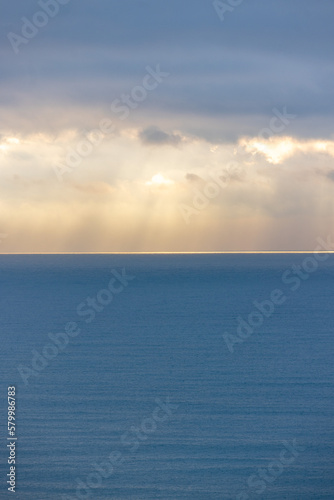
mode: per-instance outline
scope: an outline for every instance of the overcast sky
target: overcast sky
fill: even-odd
[[[332,0],[252,0],[214,3],[210,0],[60,0],[16,0],[1,7],[0,71],[0,252],[149,251],[314,250],[318,236],[326,237],[333,229],[334,159],[334,95],[333,32],[334,4]]]

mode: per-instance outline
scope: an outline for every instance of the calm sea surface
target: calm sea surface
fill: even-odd
[[[7,490],[7,386],[17,386],[16,499],[21,500],[85,499],[145,500],[164,499],[213,500],[233,499],[314,500],[334,500],[334,254],[318,265],[312,255],[133,255],[0,256],[1,316],[0,456],[1,460],[0,498],[14,498]],[[64,335],[65,326],[74,321],[80,330],[69,330],[73,336]],[[293,266],[305,265],[299,277],[293,274]],[[278,301],[274,306],[267,302],[271,297]]]

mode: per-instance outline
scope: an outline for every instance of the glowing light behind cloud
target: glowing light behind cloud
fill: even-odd
[[[291,137],[273,137],[266,140],[259,138],[244,138],[239,141],[239,145],[252,155],[261,154],[265,156],[268,162],[276,165],[281,163],[288,158],[300,152],[307,153],[322,152],[334,157],[334,141],[328,141],[311,140],[307,141],[299,141]]]
[[[166,179],[161,173],[154,175],[151,180],[151,181],[146,182],[146,185],[151,186],[170,186],[175,183],[172,180]]]
[[[12,146],[20,144],[20,140],[18,138],[12,137],[7,137],[3,138],[0,144],[0,151],[6,152],[10,150],[12,147]]]
[[[267,142],[263,148],[258,139],[232,144],[213,145],[202,140],[189,141],[180,148],[159,147],[152,150],[141,143],[137,134],[120,134],[107,140],[60,184],[50,166],[57,155],[61,159],[65,146],[74,147],[78,137],[72,134],[66,134],[54,141],[48,136],[31,136],[15,141],[1,141],[10,149],[3,158],[0,173],[0,182],[4,188],[0,206],[0,231],[8,234],[1,247],[1,252],[104,251],[170,251],[295,250],[311,248],[320,231],[332,226],[334,209],[333,144],[329,141],[298,141],[290,137]],[[185,224],[179,210],[180,203],[193,207],[195,198],[204,193],[207,183],[213,182],[212,173],[228,171],[228,163],[233,160],[240,166],[240,175],[232,176],[208,202],[206,207],[191,217],[189,225]],[[305,154],[317,159],[317,168],[305,167]],[[264,168],[269,162],[274,168]]]
[[[1,48],[0,119],[0,233],[8,233],[0,251],[118,251],[312,249],[318,235],[333,229],[334,170],[332,38],[334,2],[320,2],[315,10],[312,0],[301,0],[296,24],[296,7],[291,0],[280,0],[280,9],[274,1],[244,2],[241,8],[227,14],[226,22],[221,23],[210,2],[183,0],[133,2],[133,9],[128,9],[128,2],[83,0],[74,2],[21,48],[17,57],[5,37]],[[101,119],[111,119],[115,129],[59,182],[53,170],[81,141],[91,139]],[[142,101],[133,103],[125,120],[110,105],[143,83],[147,65],[171,74]],[[2,15],[7,29],[19,30],[21,17],[36,12],[36,1],[4,2]],[[232,176],[218,187],[208,188],[215,172],[227,173],[230,161],[240,165],[240,174]],[[206,208],[195,210],[188,226],[180,216],[179,205],[198,206],[205,191],[215,194],[202,202]],[[296,116],[283,130],[270,112],[274,109]],[[277,134],[267,141],[258,136],[262,129],[271,126],[273,118]]]

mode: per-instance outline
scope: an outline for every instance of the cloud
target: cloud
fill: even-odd
[[[331,170],[327,175],[328,178],[334,182],[334,170]]]
[[[253,155],[260,154],[265,156],[268,162],[276,165],[297,154],[310,154],[327,155],[334,158],[334,141],[320,140],[297,140],[292,137],[277,137],[272,137],[266,140],[260,137],[250,138],[244,138],[239,141],[239,146],[245,149],[245,150]]]
[[[21,34],[23,16],[30,20],[41,6],[34,0],[5,1],[0,22],[4,35],[0,41],[1,70],[0,81],[0,229],[10,234],[0,251],[147,250],[312,249],[317,236],[332,227],[334,166],[334,74],[332,52],[334,1],[294,0],[240,2],[222,23],[209,0],[121,0],[71,0],[15,54],[6,36],[9,31]],[[179,203],[192,203],[194,192],[203,191],[212,171],[225,173],[229,180],[187,228],[178,211]],[[59,183],[51,167],[64,163],[71,151],[76,151],[103,119],[111,119],[115,132],[106,135]],[[110,107],[116,99],[126,99],[143,81],[149,64],[171,74],[142,101],[134,103],[126,119]],[[285,109],[297,117],[280,133],[267,140],[257,137],[273,120],[273,108]],[[238,161],[241,170],[228,171],[227,164]]]
[[[56,134],[65,129],[86,127],[94,128],[105,115],[119,123],[118,116],[112,116],[110,106],[113,100],[129,92],[142,81],[146,66],[158,64],[171,75],[121,126],[134,126],[143,129],[143,140],[148,144],[176,144],[182,136],[193,135],[217,142],[234,141],[244,135],[254,136],[270,117],[272,108],[285,106],[298,117],[288,133],[297,138],[329,137],[334,124],[334,72],[332,64],[332,20],[334,13],[334,2],[321,2],[314,8],[314,0],[281,0],[279,4],[265,0],[246,1],[226,15],[226,22],[221,23],[210,1],[196,0],[169,0],[168,5],[162,0],[115,0],[92,3],[88,0],[72,0],[27,44],[23,44],[19,55],[15,56],[5,35],[1,40],[0,113],[2,124],[15,131],[48,130]],[[38,7],[34,0],[17,0],[14,5],[7,2],[2,11],[3,32],[21,32],[23,15],[31,20]],[[148,130],[152,122],[163,135]],[[169,133],[165,130],[179,130],[178,134]]]
[[[167,145],[176,146],[182,142],[182,137],[178,134],[171,133],[167,133],[154,126],[151,126],[139,132],[139,137],[144,144],[155,145]]]
[[[187,173],[185,177],[187,181],[194,182],[203,182],[203,179],[199,176],[195,174],[191,173]]]

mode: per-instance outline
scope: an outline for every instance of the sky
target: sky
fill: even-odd
[[[17,0],[2,4],[0,26],[0,253],[77,252],[148,252],[275,251],[314,250],[319,237],[326,238],[333,228],[334,188],[334,93],[333,32],[334,2],[330,0],[233,0],[222,1],[201,0]]]

